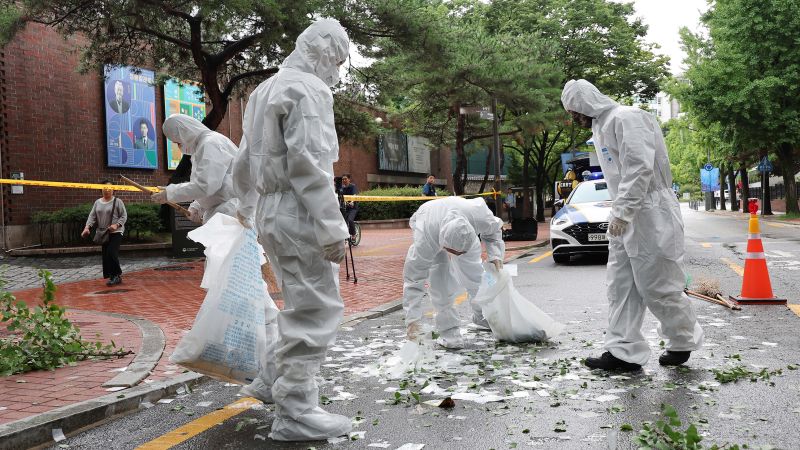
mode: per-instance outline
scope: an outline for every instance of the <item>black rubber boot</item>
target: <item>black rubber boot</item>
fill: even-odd
[[[609,352],[605,352],[599,357],[592,357],[586,358],[585,363],[586,366],[592,369],[600,369],[608,371],[621,371],[628,372],[641,370],[642,366],[641,365],[627,362],[615,357]]]
[[[692,351],[672,351],[668,350],[659,357],[659,361],[660,365],[665,366],[675,366],[684,364],[690,357]]]

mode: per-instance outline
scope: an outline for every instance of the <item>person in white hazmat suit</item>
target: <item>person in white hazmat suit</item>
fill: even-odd
[[[277,375],[274,380],[261,376],[262,390],[271,386],[270,394],[276,405],[275,417],[270,438],[282,441],[321,440],[346,434],[353,428],[349,417],[328,413],[319,407],[319,391],[315,378],[329,346],[333,344],[344,310],[338,287],[338,264],[344,258],[345,241],[349,236],[333,186],[333,164],[338,158],[338,142],[334,124],[332,87],[338,83],[340,66],[349,56],[349,40],[345,31],[336,20],[320,19],[310,26],[296,39],[296,47],[283,63],[278,73],[258,86],[249,97],[243,121],[244,137],[234,165],[234,183],[240,202],[238,217],[246,225],[253,216],[259,236],[281,286],[285,306],[278,316],[279,337],[276,355]]]
[[[660,365],[680,365],[688,360],[691,352],[700,348],[703,340],[703,333],[689,299],[684,295],[685,275],[683,268],[684,248],[684,228],[679,204],[672,190],[672,178],[667,151],[661,130],[654,116],[636,107],[621,106],[585,80],[570,80],[564,87],[561,98],[563,105],[577,124],[593,131],[593,140],[613,203],[608,224],[609,252],[607,270],[609,321],[604,347],[606,351],[599,357],[586,358],[586,365],[591,368],[632,371],[640,369],[649,359],[650,349],[641,331],[646,307],[660,321],[658,332],[667,340],[666,351],[659,358]]]
[[[233,188],[231,172],[235,155],[239,148],[225,136],[206,127],[203,123],[192,117],[181,114],[173,114],[165,120],[162,128],[166,137],[179,145],[182,153],[191,156],[192,166],[189,182],[170,185],[151,195],[151,200],[157,203],[193,201],[189,207],[190,219],[198,223],[205,223],[215,214],[219,212],[231,216],[235,216],[238,203]]]
[[[193,201],[189,207],[190,219],[199,223],[207,223],[216,212],[235,217],[237,211],[238,203],[233,186],[232,176],[233,162],[239,148],[224,135],[209,129],[195,118],[181,114],[173,114],[163,123],[163,130],[166,137],[179,145],[182,152],[191,156],[192,168],[189,182],[171,185],[152,195],[151,199],[157,203]],[[277,330],[277,324],[273,321],[265,323],[267,334],[267,349],[266,366],[262,371],[262,376],[273,379],[276,370],[274,360]],[[262,380],[258,378],[241,390],[242,394],[259,398],[266,401],[272,399],[261,394]]]
[[[465,288],[470,300],[474,298],[479,288],[484,270],[481,261],[481,240],[485,243],[489,261],[500,271],[506,247],[502,239],[502,220],[494,216],[483,199],[465,199],[458,197],[448,197],[441,199],[429,201],[421,206],[410,219],[410,226],[413,231],[413,243],[408,251],[404,266],[404,292],[403,303],[408,340],[416,340],[421,330],[420,324],[423,314],[423,300],[426,295],[425,283],[429,282],[430,298],[436,312],[435,327],[440,336],[437,342],[446,348],[463,348],[463,342],[458,314],[455,307],[455,299]],[[484,328],[489,328],[480,306],[472,302],[473,322]]]

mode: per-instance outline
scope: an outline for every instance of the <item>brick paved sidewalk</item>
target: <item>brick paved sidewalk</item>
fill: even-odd
[[[199,261],[168,265],[168,261],[160,260],[156,267],[124,274],[124,284],[109,288],[99,279],[62,283],[58,284],[57,303],[72,309],[69,313],[80,327],[84,336],[91,339],[98,333],[102,342],[113,340],[119,345],[137,352],[142,341],[137,327],[126,320],[113,318],[92,312],[122,313],[151,320],[161,328],[166,338],[166,347],[160,361],[144,383],[171,378],[183,372],[182,368],[170,363],[168,357],[183,334],[190,329],[206,293],[199,286],[203,271],[203,263]],[[0,424],[43,412],[63,405],[101,396],[109,393],[102,385],[132,361],[133,356],[119,360],[82,362],[73,367],[62,368],[52,372],[40,371],[0,379]],[[340,271],[340,286],[347,316],[399,299],[402,295],[402,272],[405,256],[413,237],[409,229],[394,230],[364,230],[360,246],[352,248],[358,284],[347,280],[344,266]],[[548,239],[548,225],[547,221],[539,226],[539,241],[507,242],[507,261],[529,251],[532,245],[542,243]],[[42,289],[27,289],[13,293],[20,299],[32,304],[38,300]],[[276,294],[277,303],[281,306],[280,295]],[[276,286],[270,286],[270,291],[274,293]]]

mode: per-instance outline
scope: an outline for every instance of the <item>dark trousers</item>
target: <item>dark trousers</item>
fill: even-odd
[[[111,278],[122,274],[119,259],[119,253],[122,237],[122,233],[110,233],[108,242],[102,246],[102,253],[103,275],[104,278]]]
[[[354,208],[355,209],[349,209],[345,211],[344,217],[348,227],[349,233],[351,236],[355,235],[355,224],[354,222],[357,215],[358,210]]]

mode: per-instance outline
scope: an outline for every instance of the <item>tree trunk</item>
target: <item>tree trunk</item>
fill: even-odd
[[[773,215],[771,207],[771,195],[769,179],[769,172],[761,172],[761,178],[762,196],[761,215]]]
[[[748,204],[750,196],[749,182],[747,170],[745,163],[740,168],[740,177],[742,185],[742,199],[743,213],[749,214],[749,209]]]
[[[541,175],[537,175],[536,180],[536,222],[544,222],[544,207],[545,177]]]
[[[786,193],[785,196],[786,205],[785,209],[787,214],[800,214],[800,207],[798,207],[798,200],[795,176],[798,164],[794,149],[791,144],[781,144],[778,149],[777,153],[780,164],[783,169],[782,172],[783,180]]]
[[[460,112],[460,104],[455,104],[455,112],[457,115],[457,124],[455,148],[456,156],[456,167],[453,175],[454,191],[455,195],[464,195],[464,175],[466,172],[466,160],[464,146],[464,138],[465,118]]]
[[[488,151],[486,159],[485,172],[484,177],[480,186],[478,193],[483,193],[485,189],[486,185],[488,181],[489,174],[491,170],[492,156],[494,152],[492,151]]]
[[[523,191],[522,214],[522,219],[527,219],[531,217],[530,207],[531,208],[529,199],[530,195],[530,159],[531,147],[523,147],[523,166],[522,175]]]
[[[720,210],[727,211],[726,204],[725,194],[726,190],[725,187],[726,183],[725,178],[725,172],[724,165],[721,165],[720,168]]]
[[[547,165],[547,151],[549,143],[549,133],[545,130],[541,136],[542,138],[540,147],[537,149],[536,172],[535,179],[536,201],[536,218],[537,222],[544,222],[544,196]]]
[[[728,184],[730,192],[731,202],[731,211],[739,211],[739,203],[737,197],[735,181],[736,176],[735,169],[732,163],[728,168],[726,175],[728,179]]]

